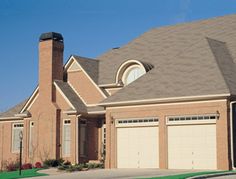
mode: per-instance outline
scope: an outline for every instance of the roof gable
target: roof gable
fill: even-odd
[[[68,72],[76,71],[81,70],[81,69],[76,61],[74,61],[74,63],[73,61],[71,65],[68,69]]]
[[[82,57],[74,55],[73,56],[74,58],[89,76],[97,85],[98,81],[98,67],[99,61],[94,59]]]

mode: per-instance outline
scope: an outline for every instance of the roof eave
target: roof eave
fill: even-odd
[[[13,120],[23,120],[23,117],[18,117],[16,116],[12,117],[14,116],[10,117],[0,117],[0,121],[4,121]]]
[[[107,112],[104,110],[100,111],[91,111],[87,113],[89,114],[105,114]]]
[[[31,117],[31,115],[28,111],[25,113],[21,113],[15,114],[15,117],[19,117],[24,118]]]
[[[63,111],[64,114],[71,115],[87,115],[87,112],[84,112],[75,110],[71,109],[73,110],[69,110]]]
[[[160,103],[177,102],[182,102],[193,101],[210,100],[214,100],[218,99],[227,98],[231,96],[230,93],[227,93],[225,94],[208,95],[196,96],[178,97],[169,98],[149,99],[140,100],[124,101],[116,102],[104,103],[100,103],[99,106],[109,107],[116,106],[134,105],[151,104],[156,103]]]

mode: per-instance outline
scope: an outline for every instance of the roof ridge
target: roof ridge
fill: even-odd
[[[99,59],[87,57],[77,55],[73,54],[70,56],[76,57],[80,59],[84,59],[91,60],[99,61]]]
[[[233,90],[231,88],[230,81],[228,80],[231,80],[226,77],[228,77],[225,73],[225,69],[222,68],[224,68],[222,64],[220,64],[220,60],[215,48],[215,46],[220,44],[224,50],[226,55],[228,55],[228,58],[230,58],[230,60],[227,60],[227,58],[224,58],[224,61],[227,61],[227,65],[230,62],[234,63],[229,65],[230,69],[231,71],[233,67],[235,67],[235,63],[234,62],[231,54],[226,44],[228,43],[219,40],[207,37],[206,38],[207,40],[212,53],[216,62],[218,68],[221,74],[226,85],[229,92],[232,93],[233,93]],[[228,73],[230,73],[229,69],[228,68]],[[217,43],[218,44],[213,44],[213,43]],[[235,68],[233,69],[236,70]]]

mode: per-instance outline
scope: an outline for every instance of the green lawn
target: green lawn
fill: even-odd
[[[37,173],[38,170],[41,170],[39,169],[30,169],[28,170],[22,170],[22,173],[20,177],[19,172],[20,171],[6,172],[0,172],[0,178],[3,179],[11,179],[24,178],[38,176],[47,176],[47,174]]]
[[[214,174],[221,173],[230,172],[228,171],[210,171],[208,172],[198,172],[192,173],[180,174],[176,175],[162,176],[158,177],[144,178],[147,179],[185,179],[189,177],[204,175],[209,174]]]

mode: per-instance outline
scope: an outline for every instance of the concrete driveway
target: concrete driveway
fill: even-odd
[[[161,176],[172,175],[184,173],[199,172],[199,170],[170,170],[152,169],[95,169],[93,170],[77,172],[67,173],[54,172],[56,171],[50,173],[53,175],[41,177],[35,177],[31,179],[37,179],[41,178],[46,179],[95,179],[93,178],[100,179],[129,179],[150,177]]]
[[[227,175],[229,176],[223,176],[217,177],[213,177],[211,178],[218,179],[235,179],[236,177],[236,175]]]

